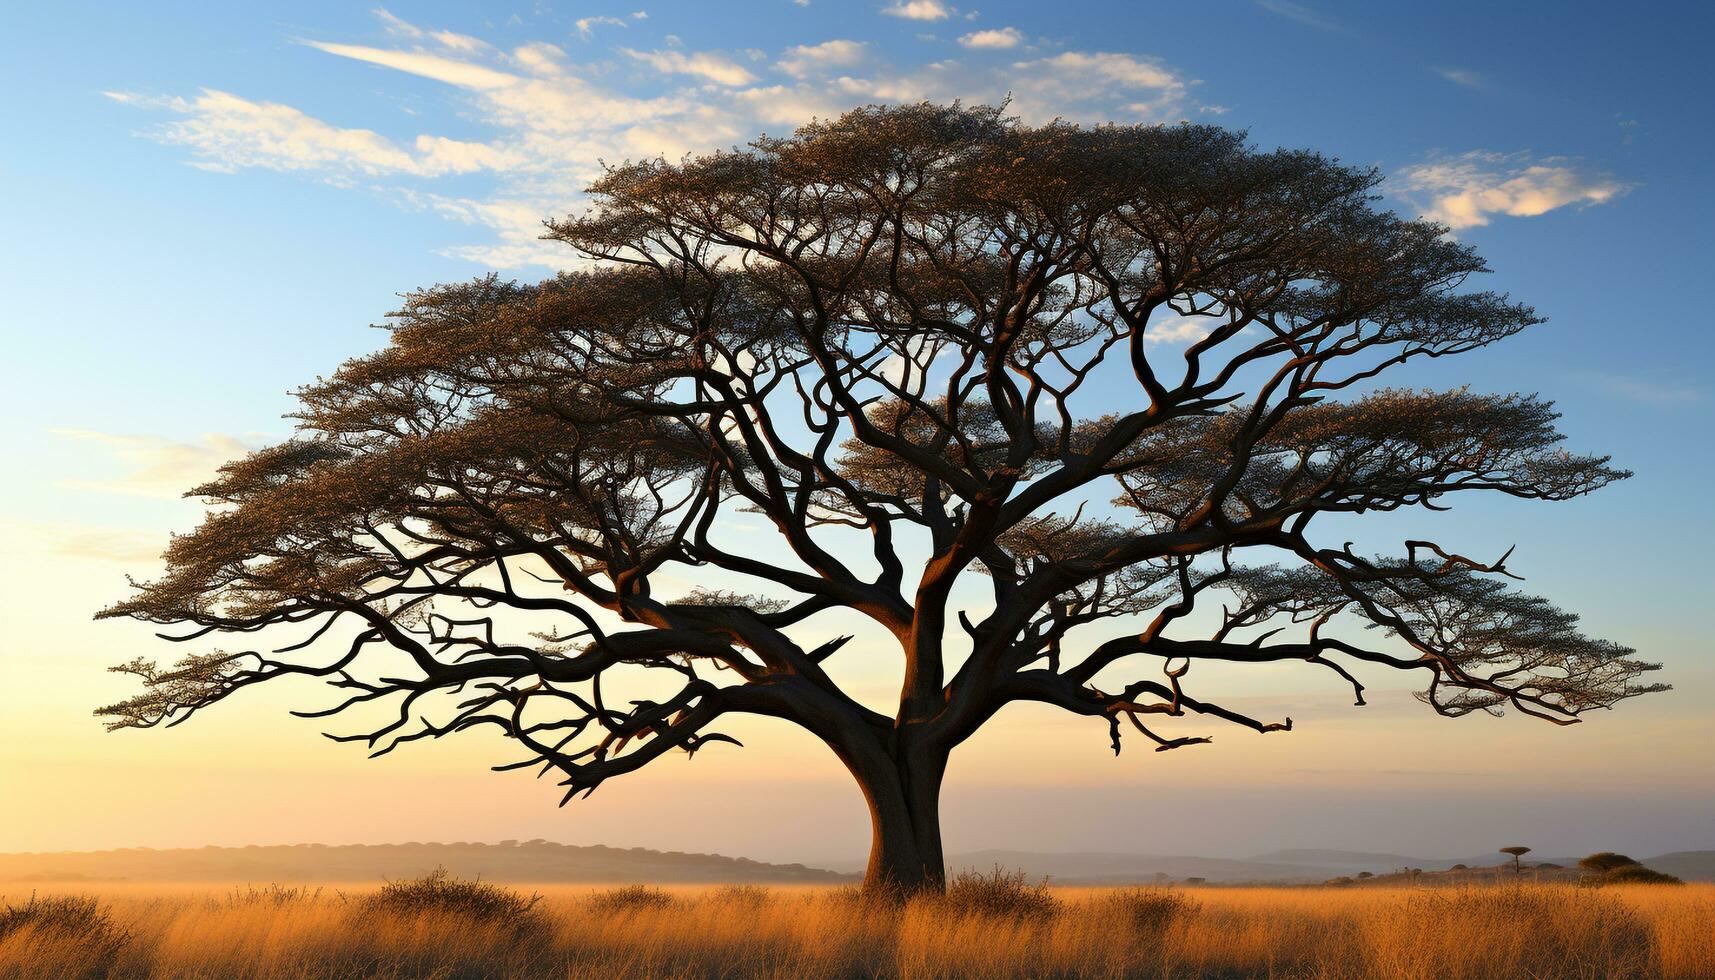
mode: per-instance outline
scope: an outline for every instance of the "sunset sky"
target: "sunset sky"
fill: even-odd
[[[200,510],[178,496],[233,456],[290,435],[290,389],[385,341],[376,329],[403,290],[484,273],[538,280],[571,261],[564,248],[537,240],[542,218],[573,211],[600,163],[721,148],[861,104],[925,99],[1009,104],[1025,121],[1207,122],[1247,130],[1259,146],[1306,146],[1383,172],[1387,207],[1443,221],[1497,270],[1482,284],[1533,304],[1550,322],[1480,354],[1409,368],[1395,383],[1541,393],[1558,401],[1572,449],[1610,452],[1635,478],[1574,503],[1464,502],[1450,514],[1391,514],[1361,532],[1378,543],[1431,534],[1465,554],[1495,556],[1510,546],[1527,587],[1583,614],[1588,632],[1636,646],[1676,688],[1563,729],[1521,717],[1440,719],[1384,675],[1365,709],[1317,670],[1217,671],[1233,706],[1298,722],[1290,736],[1218,729],[1214,744],[1158,755],[1135,746],[1114,759],[1102,723],[1015,708],[954,755],[944,808],[949,852],[988,847],[1246,855],[1283,847],[1342,847],[1461,857],[1520,842],[1546,854],[1715,848],[1715,665],[1709,637],[1714,340],[1702,296],[1715,254],[1710,73],[1715,9],[1703,3],[1070,3],[784,0],[613,4],[545,1],[483,4],[33,4],[8,9],[0,47],[0,323],[7,345],[0,526],[0,851],[218,844],[530,839],[696,850],[805,862],[862,857],[869,833],[858,790],[824,747],[782,725],[749,724],[743,748],[669,759],[560,810],[553,785],[485,768],[514,758],[494,741],[446,739],[371,762],[285,710],[325,702],[315,691],[249,691],[172,731],[105,734],[90,712],[131,690],[104,668],[136,656],[173,656],[137,624],[92,621]],[[877,644],[847,675],[861,696],[886,701],[899,665]]]

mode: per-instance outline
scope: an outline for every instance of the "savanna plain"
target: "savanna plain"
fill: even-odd
[[[1057,888],[998,873],[958,877],[945,896],[886,902],[848,888],[821,886],[553,886],[532,890],[435,874],[376,887],[111,883],[41,886],[34,892],[8,889],[0,906],[0,976],[25,978],[644,977],[1153,977],[1382,978],[1715,977],[1715,885],[1590,887],[1527,883],[1456,886]]]

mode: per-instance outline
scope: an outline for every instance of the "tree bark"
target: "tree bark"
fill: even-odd
[[[868,802],[872,823],[872,845],[864,880],[864,889],[904,895],[924,891],[942,892],[946,884],[939,815],[939,794],[947,760],[945,754],[921,750],[890,753],[849,765]]]

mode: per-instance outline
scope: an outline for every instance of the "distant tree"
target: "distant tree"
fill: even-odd
[[[1363,871],[1358,873],[1356,877],[1360,879],[1366,879],[1374,877],[1373,872]]]
[[[169,545],[166,573],[100,614],[188,628],[173,640],[297,631],[278,643],[196,653],[167,669],[141,658],[121,666],[144,690],[99,712],[117,729],[173,723],[238,691],[276,678],[323,679],[346,696],[305,716],[394,709],[350,735],[380,754],[409,741],[486,728],[514,739],[529,765],[559,772],[568,799],[670,754],[736,740],[716,726],[744,714],[784,719],[823,739],[861,785],[875,828],[866,881],[910,890],[944,885],[938,799],[951,752],[1012,703],[1037,702],[1100,721],[1115,752],[1128,726],[1161,751],[1210,740],[1159,727],[1192,712],[1264,733],[1290,730],[1191,692],[1185,677],[1197,662],[1309,664],[1332,672],[1364,703],[1356,668],[1418,672],[1424,702],[1449,717],[1512,708],[1560,724],[1663,686],[1637,682],[1653,665],[1578,631],[1575,616],[1502,583],[1507,568],[1415,539],[1383,558],[1311,540],[1315,528],[1475,494],[1564,501],[1627,476],[1603,458],[1564,451],[1551,403],[1532,396],[1375,387],[1407,362],[1474,352],[1540,321],[1529,307],[1464,286],[1485,264],[1441,227],[1376,209],[1378,174],[1301,151],[1257,152],[1238,134],[1207,126],[1023,127],[992,108],[866,108],[739,151],[611,168],[593,187],[594,210],[549,226],[588,265],[533,286],[486,279],[413,293],[393,317],[390,345],[301,390],[300,435],[232,463],[195,492],[213,505],[203,525]],[[880,711],[838,681],[854,617],[887,641],[849,647],[899,670],[898,699]],[[1374,625],[1393,640],[1376,646],[1346,636],[1345,623]],[[1222,608],[1210,632],[1185,636],[1194,608]]]
[[[1515,867],[1515,875],[1522,874],[1521,856],[1533,850],[1529,847],[1523,846],[1509,846],[1498,849],[1500,853],[1511,855],[1514,861]]]
[[[1628,856],[1612,852],[1596,852],[1578,860],[1578,867],[1585,871],[1599,874],[1603,874],[1618,868],[1638,865],[1638,862]]]
[[[1673,875],[1657,871],[1640,864],[1632,864],[1610,869],[1602,874],[1599,880],[1599,884],[1684,884],[1681,879]]]

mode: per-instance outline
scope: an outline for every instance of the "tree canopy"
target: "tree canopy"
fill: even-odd
[[[1552,404],[1535,396],[1381,386],[1409,362],[1474,352],[1540,322],[1529,306],[1467,286],[1484,261],[1440,227],[1379,209],[1376,174],[1300,150],[1257,151],[1242,134],[1207,126],[1024,126],[995,109],[922,105],[865,108],[730,152],[613,167],[590,189],[592,208],[546,226],[583,264],[536,285],[485,278],[411,293],[392,319],[389,345],[302,389],[296,437],[231,463],[196,493],[212,505],[201,527],[171,542],[165,573],[104,613],[182,628],[173,640],[294,632],[283,645],[197,653],[166,669],[143,659],[117,667],[142,679],[139,695],[100,710],[115,728],[175,723],[245,687],[286,676],[320,678],[346,695],[309,717],[394,706],[375,727],[344,735],[377,749],[481,726],[501,731],[575,795],[669,753],[723,741],[722,719],[747,713],[790,720],[825,740],[863,786],[876,826],[869,880],[918,888],[942,881],[937,796],[949,753],[1010,702],[1041,702],[1101,722],[1116,753],[1127,730],[1160,751],[1209,740],[1161,723],[1190,714],[1267,733],[1292,727],[1226,707],[1187,677],[1197,662],[1307,662],[1364,698],[1360,672],[1412,671],[1430,708],[1450,716],[1511,709],[1558,723],[1656,689],[1631,649],[1582,634],[1576,616],[1508,584],[1505,559],[1482,561],[1424,539],[1372,556],[1313,534],[1342,515],[1448,507],[1463,493],[1564,501],[1628,476],[1603,457],[1564,450]],[[831,677],[829,660],[849,647],[899,670],[900,696],[886,711],[861,703]],[[823,626],[840,609],[893,638],[881,654]],[[954,586],[976,575],[984,601],[965,603]],[[1357,643],[1350,625],[1374,626],[1377,643]]]

